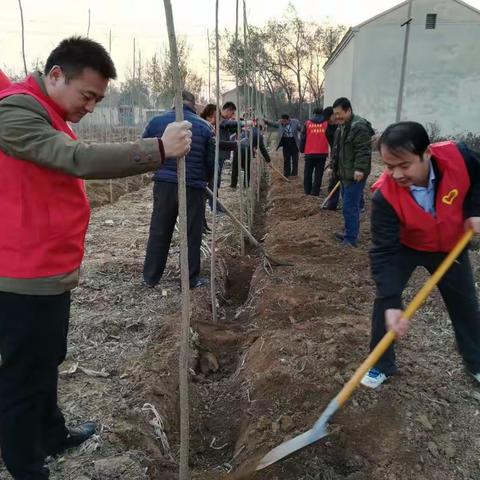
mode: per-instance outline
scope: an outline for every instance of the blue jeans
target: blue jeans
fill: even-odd
[[[365,184],[365,182],[349,182],[348,184],[342,183],[343,213],[345,225],[344,236],[345,241],[354,245],[357,243],[359,234],[360,222],[360,212]]]

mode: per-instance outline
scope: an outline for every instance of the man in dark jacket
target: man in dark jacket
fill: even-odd
[[[282,147],[284,162],[284,176],[286,177],[298,175],[298,159],[300,148],[300,139],[301,127],[300,122],[296,119],[291,119],[288,114],[283,114],[279,122],[273,122],[269,120],[265,119],[267,125],[278,129],[278,133],[276,150]]]
[[[189,266],[190,284],[191,288],[199,287],[205,284],[207,279],[200,277],[201,257],[201,246],[203,223],[205,215],[205,188],[209,180],[213,177],[214,169],[215,148],[214,133],[210,125],[196,114],[194,96],[188,92],[183,92],[184,118],[192,124],[192,147],[186,158],[187,209]],[[165,268],[171,241],[178,213],[178,193],[177,164],[175,159],[171,158],[166,160],[163,166],[154,173],[154,202],[149,235],[143,273],[144,284],[152,288],[159,283]],[[159,116],[153,118],[147,126],[143,138],[160,137],[168,125],[175,121],[175,111],[171,110]]]
[[[375,347],[386,332],[386,323],[399,337],[408,329],[408,321],[402,317],[402,293],[411,275],[418,265],[433,273],[459,240],[466,228],[471,228],[476,233],[480,233],[480,156],[468,149],[465,145],[446,142],[431,144],[427,133],[422,125],[414,122],[401,122],[387,127],[379,141],[379,148],[386,170],[374,186],[375,191],[372,201],[371,227],[373,246],[370,252],[371,272],[376,285],[376,297],[373,310],[371,348]],[[480,316],[475,285],[468,253],[464,250],[439,282],[438,287],[448,311],[455,332],[458,348],[468,372],[480,383]],[[393,345],[382,357],[376,366],[367,373],[361,382],[366,386],[376,388],[397,371]]]
[[[333,166],[333,171],[340,179],[342,183],[343,213],[345,225],[343,233],[337,233],[336,237],[344,246],[356,248],[359,234],[360,220],[360,213],[365,183],[371,169],[371,156],[372,152],[371,139],[374,132],[369,122],[358,115],[354,115],[350,101],[345,98],[338,98],[333,105],[335,117],[340,126],[336,134],[336,142],[334,147]]]
[[[223,169],[225,161],[230,158],[230,152],[235,149],[229,137],[237,132],[237,122],[234,118],[236,113],[236,104],[228,100],[223,106],[220,115],[219,135],[220,141],[218,172],[218,190],[220,189]],[[211,209],[213,210],[213,199],[209,196],[209,204]],[[220,214],[224,212],[221,206],[217,204],[217,210]],[[209,187],[213,192],[213,177],[210,181]]]
[[[335,135],[339,125],[336,122],[332,106],[329,106],[324,109],[323,114],[328,123],[327,131],[326,134],[330,150],[329,157],[329,161],[327,165],[327,171],[330,172],[327,190],[329,195],[339,180],[338,178],[330,167],[332,163],[332,159],[334,155],[334,150]],[[330,198],[326,205],[322,208],[329,210],[337,210],[338,203],[340,196],[340,191],[338,188]]]
[[[319,196],[322,182],[325,165],[329,150],[329,145],[327,136],[328,122],[324,116],[322,108],[315,108],[313,111],[313,117],[305,122],[301,135],[300,152],[305,154],[304,181],[304,193],[307,195]]]
[[[241,167],[245,174],[245,186],[248,186],[250,182],[250,165],[251,161],[250,142],[250,137],[252,137],[252,146],[254,159],[256,156],[259,149],[266,162],[270,163],[271,159],[269,153],[265,146],[263,134],[261,132],[257,127],[253,127],[246,132],[245,128],[242,132],[240,141],[241,155]],[[238,150],[234,150],[234,158],[232,167],[231,188],[236,188],[238,181]]]

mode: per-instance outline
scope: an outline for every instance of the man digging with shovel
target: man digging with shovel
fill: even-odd
[[[427,133],[423,126],[414,122],[401,122],[389,126],[380,137],[378,145],[386,170],[373,187],[371,226],[373,246],[370,252],[371,270],[376,286],[376,297],[373,309],[371,346],[372,350],[386,333],[386,328],[392,329],[399,337],[407,332],[409,321],[402,316],[402,293],[410,277],[417,266],[423,266],[432,274],[467,229],[480,233],[480,156],[468,149],[465,145],[446,142],[431,144]],[[467,370],[480,384],[480,316],[472,271],[468,254],[465,249],[440,281],[438,286],[453,325],[459,351],[463,358]],[[361,384],[376,389],[389,377],[397,372],[394,349],[392,344],[377,363],[363,378]]]

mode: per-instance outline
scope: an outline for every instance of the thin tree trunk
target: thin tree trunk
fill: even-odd
[[[189,437],[190,433],[189,420],[189,388],[188,377],[189,355],[190,319],[190,300],[187,233],[187,207],[185,173],[185,157],[178,158],[177,171],[179,206],[180,259],[181,263],[182,311],[179,369],[180,409],[180,463],[179,480],[190,480],[189,457]],[[172,9],[170,0],[164,0],[167,26],[168,30],[171,60],[175,89],[175,99],[176,121],[183,121],[182,83],[178,66],[178,54]]]
[[[28,74],[28,71],[26,62],[25,45],[25,36],[24,25],[23,10],[21,0],[18,0],[20,12],[21,22],[21,30],[22,50],[22,55],[23,59],[25,76],[29,75]]]
[[[215,42],[216,64],[216,112],[216,136],[215,157],[214,178],[213,213],[212,232],[211,255],[211,290],[212,312],[212,318],[214,323],[218,322],[217,313],[216,288],[215,276],[216,268],[216,237],[217,215],[218,175],[219,177],[219,155],[220,133],[220,85],[219,44],[218,21],[218,0],[216,0],[215,17]]]
[[[241,134],[240,119],[238,114],[237,117],[237,156],[238,170],[237,183],[239,190],[239,198],[240,220],[243,224],[243,214],[244,206],[243,208],[244,196],[243,185],[244,181],[242,176],[241,161],[241,147],[240,140]],[[236,58],[235,71],[236,93],[236,103],[238,111],[240,112],[239,78],[239,67],[238,69],[239,62],[238,45],[239,37],[238,39],[239,27],[239,0],[236,0],[236,15],[235,38],[235,54]],[[240,245],[241,255],[245,255],[245,246],[244,235],[242,231],[240,231]]]

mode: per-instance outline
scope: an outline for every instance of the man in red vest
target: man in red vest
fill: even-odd
[[[328,122],[324,117],[322,108],[315,108],[313,111],[313,117],[306,121],[302,130],[301,139],[300,152],[305,154],[304,179],[304,193],[307,195],[319,196],[322,182],[325,165],[329,150],[329,143],[327,137]]]
[[[58,365],[65,359],[70,305],[70,291],[77,285],[90,211],[83,180],[119,177],[138,174],[159,169],[166,157],[182,156],[190,150],[191,136],[188,122],[171,124],[160,138],[145,139],[125,144],[84,144],[78,141],[67,122],[79,122],[104,96],[110,79],[116,78],[116,71],[110,56],[101,45],[89,39],[74,37],[63,41],[52,51],[47,60],[44,73],[35,73],[23,81],[0,91],[0,209],[2,216],[0,234],[0,446],[7,469],[16,480],[43,480],[49,477],[48,467],[44,466],[46,455],[55,455],[70,447],[78,445],[94,433],[95,425],[90,422],[73,429],[66,429],[64,418],[57,404]]]
[[[10,80],[4,72],[0,69],[0,91],[10,86],[11,85],[11,81]]]
[[[371,269],[376,286],[376,296],[373,313],[371,346],[372,350],[385,334],[387,327],[393,329],[399,337],[407,331],[408,321],[402,317],[402,293],[410,277],[417,266],[421,266],[431,273],[435,271],[446,255],[455,245],[467,228],[472,228],[476,233],[480,233],[480,157],[463,144],[448,142],[430,144],[429,136],[423,126],[414,122],[401,122],[387,127],[379,141],[379,147],[386,169],[374,186],[372,205],[371,226],[373,246],[370,253]],[[467,371],[480,383],[480,314],[468,252],[464,251],[439,283],[438,287],[446,306],[454,328],[459,351],[463,358]],[[366,374],[362,381],[365,386],[376,388],[397,371],[393,346],[391,346],[373,369]]]

